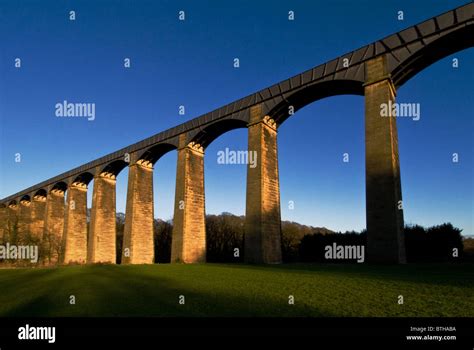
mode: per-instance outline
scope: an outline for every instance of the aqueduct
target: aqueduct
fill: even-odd
[[[396,119],[380,117],[380,105],[395,100],[397,89],[413,76],[431,64],[453,53],[474,46],[474,3],[469,3],[358,49],[201,116],[4,198],[0,202],[0,237],[14,224],[18,223],[18,234],[28,232],[39,237],[55,236],[61,239],[64,245],[63,262],[104,262],[115,263],[116,246],[116,177],[127,165],[129,169],[122,263],[152,263],[154,258],[153,239],[153,165],[166,153],[174,150],[178,151],[172,250],[172,262],[204,262],[206,250],[204,180],[204,156],[206,147],[215,139],[227,131],[238,128],[248,128],[248,149],[257,152],[258,159],[256,168],[247,167],[247,183],[245,241],[245,261],[252,263],[281,263],[281,229],[277,139],[278,129],[293,112],[314,101],[334,95],[352,94],[365,96],[366,194],[366,211],[368,242],[368,257],[370,262],[399,263],[405,262],[403,227],[403,210],[399,208],[401,190]],[[93,178],[94,182],[89,234],[87,230],[87,187]]]

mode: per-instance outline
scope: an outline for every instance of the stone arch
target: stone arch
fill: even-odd
[[[72,183],[78,183],[83,184],[87,186],[92,180],[94,176],[91,172],[85,172],[80,174],[73,179]]]
[[[46,197],[47,196],[47,192],[46,190],[41,188],[36,191],[35,192],[33,196],[33,198],[38,196],[42,197]]]
[[[244,119],[230,118],[219,120],[199,130],[196,134],[192,136],[188,143],[198,144],[205,149],[216,139],[223,134],[229,131],[236,129],[243,128],[247,128],[248,120]]]
[[[27,201],[27,202],[31,202],[31,196],[27,194],[25,195],[24,195],[20,198],[20,202]]]
[[[402,60],[395,65],[392,63],[393,67],[389,67],[392,79],[397,88],[401,86],[420,72],[434,63],[450,55],[474,46],[474,25],[466,25],[450,32],[436,39],[432,40],[427,44],[420,42],[411,48],[412,53],[406,59]]]
[[[160,143],[158,144],[153,146],[147,149],[138,157],[138,161],[148,162],[152,164],[154,164],[162,157],[167,153],[173,150],[177,150],[177,146],[173,144],[169,143]]]
[[[57,191],[66,192],[68,186],[65,182],[61,181],[56,183],[52,186],[52,187],[50,191],[51,192]]]
[[[293,112],[295,112],[307,105],[324,98],[339,95],[358,95],[363,96],[364,94],[363,82],[356,80],[331,80],[313,84],[300,89],[285,97],[285,99],[268,110],[267,114],[275,121],[277,125],[280,125],[293,114],[290,113],[290,107],[293,106]]]
[[[109,163],[104,167],[103,166],[102,170],[98,173],[101,174],[105,173],[113,175],[115,178],[126,166],[127,168],[128,164],[125,160],[116,160]]]

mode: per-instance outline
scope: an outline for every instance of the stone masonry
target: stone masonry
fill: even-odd
[[[10,204],[7,208],[7,215],[6,230],[4,234],[4,240],[9,242],[13,242],[16,239],[15,234],[18,223],[19,205],[15,204]]]
[[[397,130],[395,117],[381,117],[381,105],[395,101],[396,91],[387,72],[385,56],[380,56],[366,63],[365,106],[365,134],[366,156],[366,206],[368,249],[368,262],[387,263],[402,263],[406,261],[405,255],[403,219]]]
[[[65,203],[64,197],[65,193],[64,191],[57,189],[53,189],[48,194],[46,202],[45,215],[43,239],[45,240],[46,248],[52,257],[48,263],[56,263],[60,260],[60,256],[65,252],[61,252],[61,242],[63,238],[64,227]]]
[[[171,262],[193,263],[206,262],[206,243],[205,220],[205,203],[204,180],[204,149],[198,144],[192,143],[182,146],[178,151],[176,183],[174,216],[172,242]]]
[[[251,263],[281,263],[282,259],[281,250],[281,225],[280,202],[277,144],[277,131],[275,122],[270,118],[262,115],[260,105],[251,109],[250,123],[248,127],[248,151],[257,153],[257,164],[256,168],[247,167],[246,219],[245,226],[245,261]]]
[[[154,262],[153,220],[154,216],[153,191],[153,165],[149,162],[140,160],[129,166],[129,171],[126,210],[124,234],[122,252],[122,264],[150,264]]]
[[[108,173],[102,173],[94,179],[93,195],[88,245],[88,254],[87,259],[88,263],[116,263],[116,179],[114,174]]]
[[[75,182],[68,188],[67,197],[64,227],[64,263],[85,263],[87,256],[87,184]]]
[[[31,214],[31,200],[21,199],[19,206],[18,215],[17,238],[19,243],[24,242],[31,233],[30,231],[32,219]]]
[[[6,206],[0,206],[0,242],[4,242],[3,241],[6,235],[7,230],[8,214],[8,207]]]
[[[33,237],[41,240],[43,238],[44,226],[44,222],[46,202],[46,197],[39,195],[34,196],[30,206],[31,214],[30,232]]]

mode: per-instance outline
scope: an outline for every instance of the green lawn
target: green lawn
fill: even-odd
[[[31,269],[0,269],[0,316],[470,316],[474,316],[474,264],[380,266],[358,265],[310,265],[296,264],[272,266],[260,266],[213,264],[188,265],[172,264],[116,266],[108,265]],[[288,295],[294,295],[295,305],[288,305]],[[185,295],[185,305],[179,305],[178,300],[180,295]],[[398,305],[398,295],[404,295],[404,305]],[[75,295],[76,305],[69,304],[70,295]]]

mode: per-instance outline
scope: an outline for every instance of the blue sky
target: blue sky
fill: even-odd
[[[69,1],[0,1],[0,34],[2,45],[0,56],[0,197],[4,197],[51,177],[195,117],[409,26],[463,4],[467,1],[277,1]],[[421,103],[421,119],[417,121],[402,118],[398,120],[402,185],[406,222],[431,225],[449,221],[464,230],[464,234],[474,234],[474,158],[472,88],[474,52],[470,49],[446,58],[425,69],[399,89],[396,101]],[[364,132],[364,102],[361,96],[338,96],[316,102],[303,108],[281,126],[279,132],[279,155],[282,219],[339,230],[361,229],[365,227]],[[247,146],[246,130],[238,129],[223,135],[207,148],[205,167],[206,211],[210,213],[230,212],[243,215],[245,209],[245,165],[217,165],[217,152],[226,148],[244,150]],[[155,217],[172,219],[177,154],[171,151],[155,165]],[[96,103],[96,120],[55,117],[55,104],[63,101]],[[117,210],[124,212],[128,172],[124,169],[117,180]],[[22,68],[14,68],[14,58],[22,58]],[[126,57],[131,59],[131,68],[125,69],[122,62]],[[69,10],[76,10],[76,21],[69,21]],[[178,21],[179,10],[185,10],[186,21]],[[459,69],[452,68],[452,57],[459,58]],[[287,21],[289,10],[295,11],[295,21]],[[187,108],[184,116],[177,114],[180,104]],[[342,154],[348,152],[350,163],[342,163]],[[459,163],[452,163],[452,153],[459,153]],[[233,68],[233,60],[240,58],[240,69]],[[397,20],[397,13],[404,10],[404,21]],[[16,152],[22,155],[21,163],[14,162]],[[288,201],[294,201],[294,210],[288,208]]]

